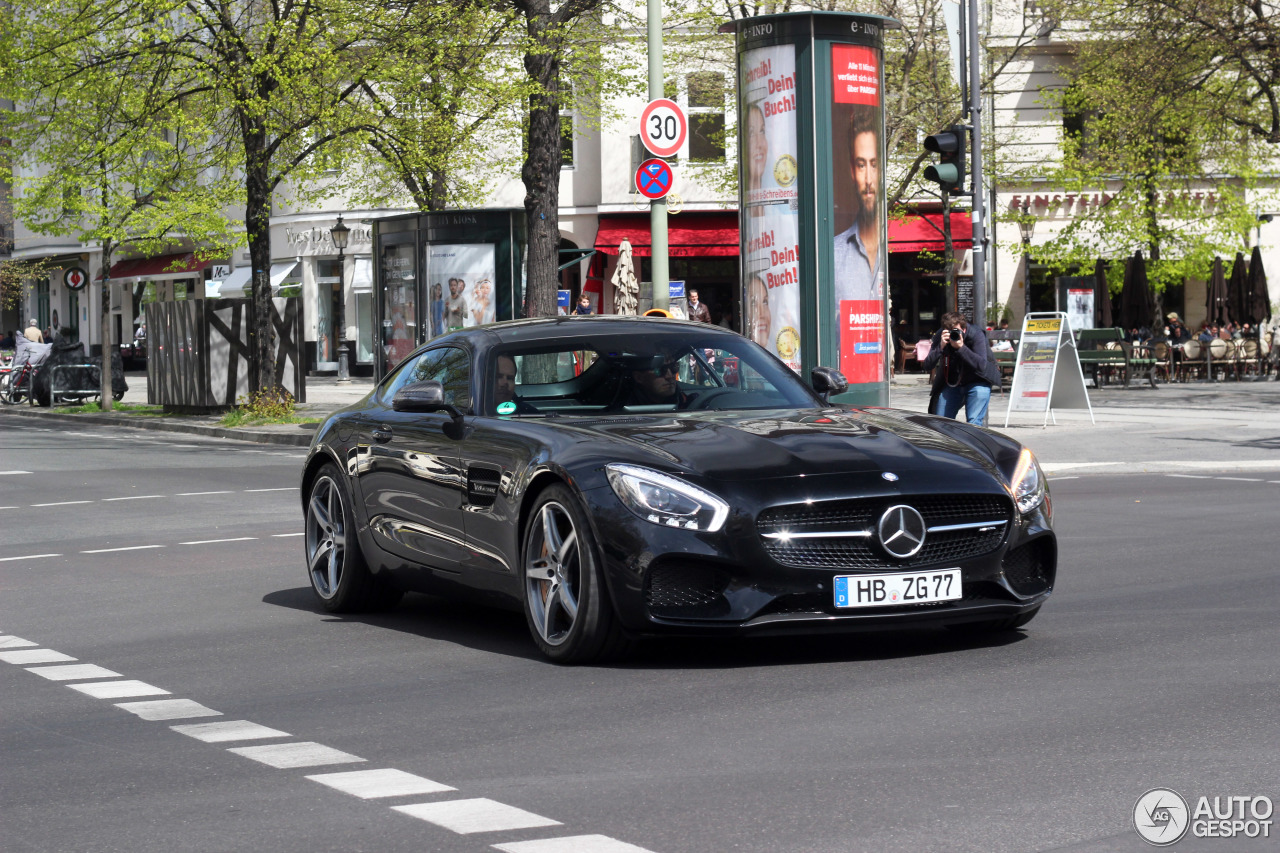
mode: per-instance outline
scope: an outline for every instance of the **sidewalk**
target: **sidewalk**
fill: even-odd
[[[1005,428],[1008,394],[992,395],[988,427],[1012,436],[1031,448],[1049,473],[1061,476],[1098,472],[1280,472],[1280,381],[1202,383],[1089,389],[1095,423],[1084,410],[1060,410],[1047,426],[1042,425],[1043,417],[1017,413]],[[38,418],[61,423],[100,424],[195,434],[269,444],[308,446],[316,424],[227,428],[218,425],[219,416],[181,416],[141,417],[122,414],[62,415],[35,406],[0,406],[0,417]],[[362,399],[372,388],[372,380],[356,378],[341,387],[333,377],[308,377],[306,403],[298,407],[300,415],[319,418]],[[892,407],[923,413],[928,405],[928,387],[921,376],[909,374],[896,378],[891,387]],[[146,375],[131,372],[124,402],[146,403]]]
[[[48,409],[21,404],[0,407],[0,418],[8,415],[52,420],[63,423],[98,424],[191,434],[277,445],[308,446],[317,424],[284,424],[237,428],[219,426],[222,415],[184,415],[142,416],[111,412],[88,414],[59,414]],[[340,386],[334,376],[307,377],[306,384],[307,403],[297,405],[298,416],[320,418],[360,400],[373,389],[372,378],[352,378],[350,384]],[[129,388],[120,402],[136,404],[147,404],[147,377],[145,372],[128,372],[126,378]]]

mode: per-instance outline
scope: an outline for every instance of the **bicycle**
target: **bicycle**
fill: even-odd
[[[11,368],[5,377],[5,381],[0,386],[0,402],[7,404],[14,404],[31,399],[34,380],[40,368],[25,363],[16,368]]]

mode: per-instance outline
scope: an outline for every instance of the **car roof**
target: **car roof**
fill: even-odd
[[[718,326],[694,321],[625,315],[570,316],[563,316],[510,320],[461,330],[433,339],[430,343],[434,345],[462,339],[469,340],[473,346],[486,347],[530,344],[595,335],[665,335],[679,336],[692,332],[701,335],[721,335],[739,337],[736,333]]]

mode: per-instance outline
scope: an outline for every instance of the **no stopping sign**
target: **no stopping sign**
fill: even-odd
[[[640,136],[643,143],[650,152],[659,157],[668,157],[676,155],[686,140],[688,124],[686,114],[680,106],[670,99],[661,98],[650,101],[643,111],[641,118]]]

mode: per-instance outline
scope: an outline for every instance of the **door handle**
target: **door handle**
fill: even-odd
[[[393,437],[392,429],[385,425],[372,428],[371,435],[378,443],[384,443]]]

